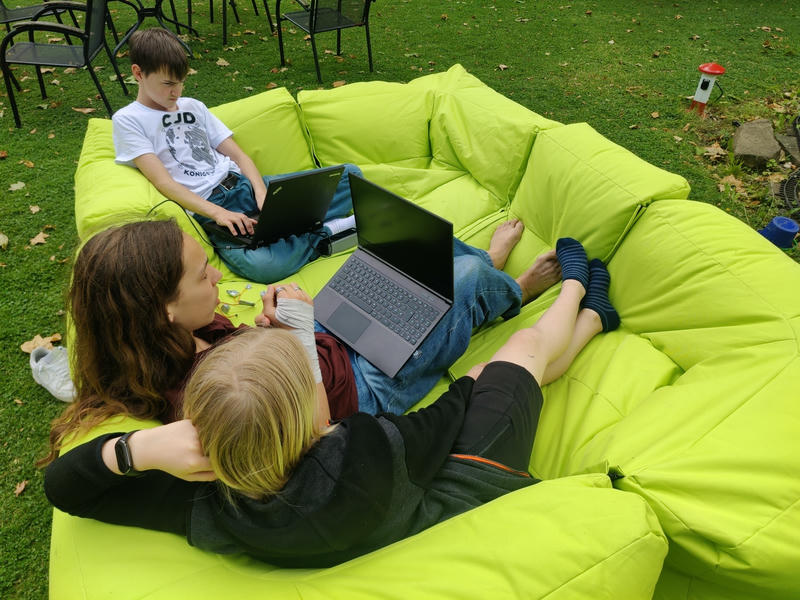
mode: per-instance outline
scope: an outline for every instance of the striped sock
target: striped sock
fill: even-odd
[[[562,280],[573,279],[579,281],[587,290],[589,282],[589,271],[586,253],[582,245],[578,241],[571,238],[561,238],[557,241],[556,248],[556,254],[561,267],[562,275]]]
[[[604,332],[612,331],[620,325],[620,319],[618,313],[611,304],[608,295],[608,291],[610,283],[610,276],[604,263],[599,259],[593,259],[589,264],[589,269],[590,277],[587,292],[582,302],[582,307],[591,309],[597,313],[601,320]]]

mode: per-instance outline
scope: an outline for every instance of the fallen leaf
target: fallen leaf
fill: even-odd
[[[83,114],[90,114],[96,111],[96,109],[94,108],[80,108],[72,107],[72,110],[79,112]]]
[[[592,14],[592,10],[587,10],[586,9],[585,14],[591,16]]]
[[[639,124],[633,124],[629,126],[629,129],[639,129]]]
[[[344,80],[337,80],[332,83],[332,87],[337,88],[346,85],[346,81]]]
[[[220,56],[216,62],[217,65],[220,66],[225,67],[230,65],[230,63],[222,58]]]
[[[20,349],[24,352],[30,354],[36,347],[44,347],[48,349],[53,349],[53,342],[61,341],[62,337],[59,333],[55,333],[50,336],[43,337],[37,333],[32,339],[21,344]]]
[[[682,19],[683,17],[682,15],[678,14],[673,17],[677,20]]]
[[[21,406],[22,404],[23,406],[23,401],[19,398],[14,398],[14,403]]]
[[[37,213],[40,211],[40,207],[37,205],[31,205],[30,204],[29,209],[32,214],[36,214]]]
[[[498,67],[499,70],[503,71],[508,69],[509,68],[507,65],[503,64],[499,64]]]
[[[443,21],[447,21],[448,19],[448,15],[445,13],[443,13],[440,18]]]
[[[9,243],[9,239],[5,234],[1,233],[0,234],[0,249],[5,250],[7,247]]]
[[[700,39],[700,36],[696,34],[695,34],[689,37],[691,38],[688,38],[692,40],[696,40]]]
[[[673,135],[673,139],[677,142],[681,142],[683,139],[682,137],[675,135]]]
[[[688,131],[690,127],[690,123],[686,123],[684,127],[681,129],[685,132],[689,132]]]
[[[251,86],[244,86],[244,90],[249,91],[253,91],[254,88]]]
[[[23,480],[23,481],[19,483],[16,485],[14,493],[15,497],[19,497],[25,490],[28,483],[28,480]]]
[[[5,150],[0,150],[0,160],[5,159],[8,157],[8,152]]]
[[[720,192],[724,192],[726,185],[734,189],[737,193],[742,194],[746,194],[746,189],[742,181],[738,179],[733,175],[728,175],[721,179],[718,188]]]
[[[722,157],[727,157],[727,151],[720,147],[719,143],[713,143],[712,146],[704,148],[704,155],[710,157],[712,161],[718,159]]]
[[[659,111],[658,113],[657,111],[655,112],[650,113],[650,116],[654,119],[656,119],[660,117]]]
[[[265,86],[267,90],[273,89],[278,87],[278,84],[274,82],[270,82]]]
[[[46,243],[46,239],[50,235],[43,232],[40,232],[38,235],[30,239],[29,243],[31,246],[35,245],[44,244]]]
[[[12,184],[11,184],[9,188],[9,191],[17,191],[22,189],[25,187],[25,183],[20,181],[17,182]]]
[[[53,133],[49,133],[47,137],[49,138],[47,139],[53,139],[55,138],[55,134]]]
[[[60,85],[60,81],[56,79],[52,79],[50,83],[53,85],[57,86]]]
[[[29,168],[33,168],[35,166],[33,162],[29,160],[23,160],[19,161],[19,164],[23,164],[25,166]]]

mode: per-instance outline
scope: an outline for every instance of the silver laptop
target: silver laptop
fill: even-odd
[[[258,219],[253,235],[234,235],[227,228],[212,221],[203,224],[204,230],[218,239],[251,249],[274,242],[279,239],[312,231],[321,227],[345,167],[340,165],[272,178],[269,180],[265,201],[261,212],[248,215]]]
[[[409,201],[357,176],[349,175],[359,246],[314,299],[315,317],[327,329],[390,377],[394,377],[452,305],[454,284],[453,263],[453,228],[451,223]]]

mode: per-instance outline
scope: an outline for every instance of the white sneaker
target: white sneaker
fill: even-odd
[[[30,363],[34,380],[59,400],[66,402],[74,401],[75,392],[73,383],[70,376],[69,361],[66,348],[62,346],[57,346],[50,350],[44,347],[37,347],[31,352]]]

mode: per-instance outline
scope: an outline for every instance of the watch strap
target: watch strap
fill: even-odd
[[[115,442],[115,453],[117,461],[117,466],[120,472],[124,475],[135,475],[139,474],[139,471],[135,470],[130,449],[129,440],[130,436],[140,430],[134,430],[124,434]]]

